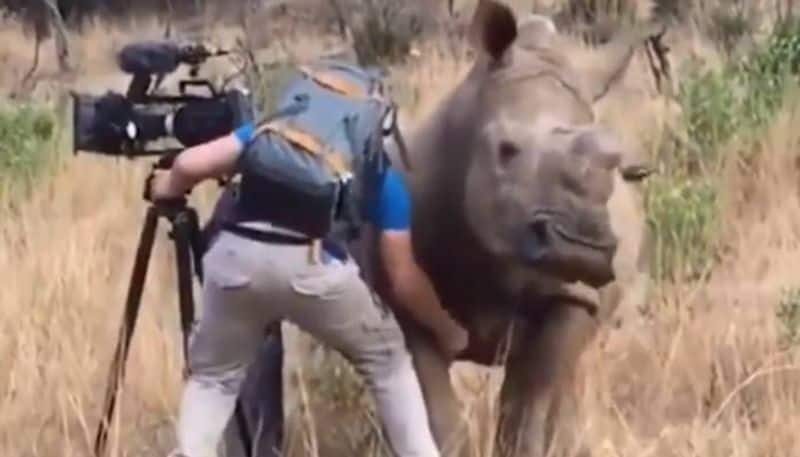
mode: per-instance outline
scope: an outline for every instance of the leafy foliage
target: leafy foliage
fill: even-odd
[[[689,178],[668,176],[655,178],[649,185],[646,202],[648,210],[647,221],[655,239],[654,254],[654,274],[657,278],[676,280],[687,278],[698,279],[713,265],[715,246],[714,240],[719,224],[717,212],[718,192],[714,180],[706,178],[693,179]]]
[[[679,94],[682,111],[682,133],[686,140],[677,150],[670,149],[656,157],[663,174],[648,182],[646,202],[650,227],[656,235],[657,243],[654,269],[660,278],[675,280],[694,278],[711,266],[717,249],[715,232],[719,226],[718,210],[720,201],[718,178],[726,162],[764,129],[782,106],[786,90],[793,84],[800,69],[800,21],[780,23],[762,45],[743,57],[731,60],[720,70],[692,72],[681,84]]]
[[[17,108],[9,108],[0,106],[0,180],[7,184],[28,184],[42,169],[46,164],[53,149],[47,144],[55,137],[55,118],[50,111],[32,106],[24,105]]]
[[[781,336],[781,344],[785,346],[792,346],[800,343],[800,288],[790,288],[784,290],[783,294],[776,308],[776,315],[783,328]]]

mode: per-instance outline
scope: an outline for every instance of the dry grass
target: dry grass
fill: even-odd
[[[724,259],[706,283],[662,284],[651,299],[652,318],[640,327],[609,332],[585,354],[581,394],[586,435],[601,457],[771,457],[800,455],[800,360],[796,351],[778,346],[780,328],[773,312],[783,287],[797,285],[796,260],[800,254],[800,175],[794,151],[800,140],[798,104],[789,104],[756,146],[761,149],[751,172],[744,173],[731,164],[725,171],[725,225],[720,235],[727,248]],[[83,156],[66,157],[26,201],[0,202],[0,277],[5,278],[0,299],[0,456],[80,456],[89,455],[144,208],[140,192],[147,165]],[[143,302],[143,310],[130,356],[128,376],[110,446],[113,457],[165,455],[174,443],[172,427],[181,380],[177,306],[172,254],[162,226]],[[370,400],[363,395],[360,384],[338,358],[321,352],[322,358],[292,359],[292,366],[303,370],[300,403],[306,403],[291,420],[304,433],[311,429],[309,420],[336,440],[318,436],[319,455],[334,444],[354,447],[349,455],[378,454],[373,423],[368,422]],[[429,110],[466,69],[466,59],[435,43],[424,45],[421,59],[396,70],[395,83],[409,120]],[[671,108],[652,94],[644,61],[639,61],[621,87],[603,105],[604,120],[622,127],[631,141],[642,141],[671,116]],[[492,431],[485,418],[491,415],[500,373],[477,373],[465,363],[452,371],[466,402],[465,415],[471,426],[470,447],[486,457]],[[114,80],[102,58],[127,32],[107,31],[97,24],[77,46],[92,72],[74,84]],[[30,42],[12,28],[2,27],[0,41],[15,44],[0,51],[0,63]],[[712,54],[690,38],[675,44],[675,53],[687,58],[694,53]],[[216,192],[212,183],[197,191],[196,202],[205,215]],[[308,438],[300,435],[296,455],[307,455]],[[14,78],[15,73],[7,66],[0,78]]]

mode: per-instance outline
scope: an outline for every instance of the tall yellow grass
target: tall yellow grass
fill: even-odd
[[[777,344],[780,330],[773,310],[783,287],[798,284],[796,263],[800,255],[800,174],[794,150],[800,142],[800,104],[790,103],[763,137],[753,173],[745,174],[732,166],[726,171],[724,225],[720,235],[728,250],[706,284],[661,284],[648,305],[652,314],[639,325],[606,332],[585,354],[580,396],[584,414],[581,419],[596,455],[604,457],[790,457],[800,455],[800,360],[796,351],[784,350]],[[145,205],[139,195],[148,164],[80,156],[62,158],[51,179],[45,179],[25,201],[3,201],[0,210],[0,423],[0,456],[82,457],[90,454],[107,374]],[[111,456],[164,456],[174,445],[173,423],[181,381],[181,364],[173,256],[162,225],[144,295],[142,312],[130,355],[127,379],[111,438]],[[342,449],[375,433],[366,411],[370,403],[338,358],[294,360],[302,371],[300,408],[291,420],[301,431],[293,455],[348,455],[379,455],[375,441]],[[410,118],[425,112],[465,71],[468,61],[434,44],[423,46],[421,59],[394,70]],[[670,111],[648,88],[647,70],[642,61],[635,63],[623,86],[603,104],[603,119],[619,127],[635,142],[656,131]],[[469,447],[482,456],[490,456],[491,426],[488,422],[501,373],[474,374],[469,366],[458,366],[452,374],[466,402],[465,416],[470,424]],[[102,61],[87,67],[83,82],[117,81]],[[205,216],[216,192],[213,183],[198,189],[194,201]],[[79,49],[105,49],[109,35],[99,32],[82,39]],[[680,58],[696,53],[697,45],[688,38],[675,46]],[[338,444],[342,454],[325,453]],[[315,429],[318,435],[309,441],[307,431]],[[13,31],[2,29],[4,41]]]

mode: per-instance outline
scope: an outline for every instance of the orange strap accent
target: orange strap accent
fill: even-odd
[[[282,137],[291,143],[315,155],[321,154],[323,147],[321,143],[312,135],[295,128],[290,127],[285,124],[274,122],[268,122],[259,126],[256,130],[255,135],[259,135],[266,132],[274,133]]]
[[[315,71],[307,66],[299,65],[298,67],[301,72],[319,84],[341,94],[352,97],[361,98],[371,97],[373,94],[366,93],[364,88],[352,82],[340,77],[333,72]]]
[[[266,132],[277,134],[296,146],[300,147],[304,151],[318,157],[322,158],[331,170],[339,176],[346,174],[349,170],[342,154],[336,151],[332,151],[329,147],[325,147],[317,138],[308,133],[281,123],[273,122],[269,122],[259,126],[256,131],[256,136]]]

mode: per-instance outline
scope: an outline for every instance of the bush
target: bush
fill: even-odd
[[[763,45],[741,59],[732,60],[719,71],[693,72],[680,87],[679,100],[682,107],[685,133],[690,141],[706,156],[702,159],[712,163],[720,161],[716,154],[723,145],[735,139],[750,139],[759,134],[782,106],[786,90],[800,67],[800,28],[800,24],[778,26]]]
[[[716,179],[731,156],[730,150],[742,150],[762,132],[782,106],[786,91],[794,81],[800,66],[800,21],[777,26],[764,44],[740,59],[733,59],[720,70],[691,72],[680,86],[679,99],[682,109],[682,135],[687,141],[680,148],[662,153],[656,159],[663,174],[653,179],[646,187],[646,205],[650,227],[656,237],[656,250],[654,270],[659,278],[672,280],[695,279],[715,262],[717,246],[715,239],[718,226],[719,190]]]
[[[653,261],[653,269],[654,277],[676,281],[683,279],[698,279],[713,265],[716,251],[715,236],[719,224],[717,212],[718,194],[717,185],[710,179],[694,179],[668,176],[655,178],[648,183],[646,203],[648,211],[647,222],[655,241]]]
[[[737,3],[732,9],[732,5],[718,6],[711,11],[708,18],[708,23],[706,27],[713,40],[719,44],[724,52],[728,54],[732,53],[741,40],[746,36],[750,36],[755,32],[756,26],[756,22],[754,18],[755,8],[748,7],[740,2]]]
[[[672,159],[676,167],[683,173],[692,174],[708,170],[707,165],[720,162],[717,153],[720,145],[728,141],[737,131],[740,121],[740,114],[736,105],[734,92],[728,73],[699,72],[690,76],[679,88],[679,99],[682,110],[683,129],[692,146],[678,151],[678,157]]]
[[[50,142],[55,137],[55,117],[51,111],[29,105],[24,105],[19,107],[0,107],[0,180],[8,185],[28,184],[43,168],[48,162],[54,150]]]
[[[374,65],[384,63],[392,63],[404,60],[409,54],[414,39],[424,32],[426,25],[422,15],[424,11],[394,0],[361,0],[359,5],[364,13],[360,20],[356,21],[352,31],[353,35],[354,48],[359,61],[363,65]]]
[[[782,76],[788,73],[796,75],[800,69],[800,19],[790,19],[778,23],[773,30],[764,46],[752,54],[751,59],[745,62],[747,71],[764,75]]]
[[[786,347],[795,345],[800,343],[800,288],[785,289],[776,309],[776,315],[783,328],[780,338],[780,344]]]

